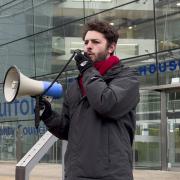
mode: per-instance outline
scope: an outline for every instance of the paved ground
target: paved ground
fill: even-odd
[[[30,176],[29,180],[61,180],[62,178],[62,170],[60,165],[54,164],[40,164],[33,169],[30,175]],[[134,180],[180,180],[180,172],[165,171],[151,170],[134,170]],[[16,164],[10,163],[0,162],[0,180],[15,180],[15,168]]]

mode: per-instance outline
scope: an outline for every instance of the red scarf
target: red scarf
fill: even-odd
[[[108,59],[101,61],[96,62],[95,61],[94,66],[99,72],[102,76],[110,69],[115,65],[119,63],[120,61],[118,57],[114,56],[110,56]],[[81,89],[83,96],[87,94],[86,93],[83,86],[82,79],[82,75],[79,80],[79,85]]]

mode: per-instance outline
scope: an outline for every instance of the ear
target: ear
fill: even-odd
[[[109,54],[111,54],[115,51],[116,47],[116,44],[115,43],[111,43],[113,44],[109,45],[108,50]]]

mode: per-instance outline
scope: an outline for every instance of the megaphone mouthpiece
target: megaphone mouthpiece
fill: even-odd
[[[76,54],[80,53],[84,52],[84,51],[80,49],[76,49],[75,51],[74,49],[74,53],[78,53]]]

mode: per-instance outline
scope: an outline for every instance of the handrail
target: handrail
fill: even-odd
[[[47,152],[57,140],[58,138],[53,135],[48,131],[36,142],[36,143],[25,155],[16,165],[15,180],[29,180],[29,175],[31,171],[34,167],[41,159]]]
[[[180,83],[170,83],[172,84],[157,85],[145,87],[139,88],[142,90],[156,91],[160,92],[164,91],[165,92],[180,91]]]

